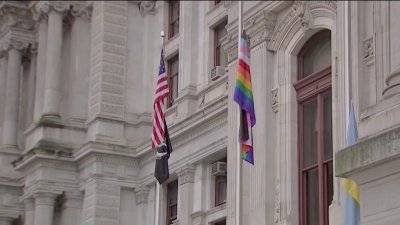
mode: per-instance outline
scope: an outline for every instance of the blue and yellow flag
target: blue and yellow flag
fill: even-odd
[[[360,225],[360,193],[358,185],[354,181],[350,179],[342,179],[342,186],[345,190],[344,199],[344,225]],[[355,118],[353,103],[350,104],[349,121],[346,134],[346,146],[350,146],[356,143],[358,136],[357,126]]]

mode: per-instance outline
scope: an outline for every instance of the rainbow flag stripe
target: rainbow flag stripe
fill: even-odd
[[[254,107],[253,95],[251,79],[250,68],[250,62],[248,42],[248,37],[244,29],[241,36],[240,45],[240,50],[238,58],[238,68],[235,88],[234,93],[234,101],[237,102],[240,108],[240,119],[239,140],[241,144],[242,159],[254,165],[253,145],[252,130],[256,122]]]

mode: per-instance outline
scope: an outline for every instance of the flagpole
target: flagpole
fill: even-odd
[[[238,138],[236,154],[237,152],[237,163],[238,167],[236,169],[236,213],[235,224],[237,225],[241,225],[241,188],[242,166],[241,147],[239,138]],[[238,58],[239,60],[240,50],[240,45],[242,26],[242,1],[239,1],[238,4],[239,15],[238,16]],[[237,115],[238,115],[237,134],[238,136],[239,131],[240,115],[241,111],[240,107],[238,107],[238,111]]]
[[[161,197],[160,194],[161,190],[161,186],[159,182],[156,179],[156,206],[155,225],[159,225],[160,223],[160,201]],[[161,48],[163,48],[164,43],[164,39],[165,35],[163,30],[162,29],[160,36],[162,40],[162,43]]]

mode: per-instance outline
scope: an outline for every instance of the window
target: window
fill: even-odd
[[[220,0],[215,0],[214,3],[216,5],[217,5],[222,1]]]
[[[175,35],[179,33],[179,26],[180,2],[178,1],[170,1],[169,4],[169,36],[167,37],[171,38],[175,36]]]
[[[214,30],[214,66],[221,66],[226,67],[227,63],[227,54],[223,49],[221,44],[222,38],[226,35],[227,31],[225,27],[227,24],[227,20],[224,20],[222,23],[217,26]]]
[[[169,107],[173,105],[175,99],[177,98],[178,94],[178,81],[179,61],[179,54],[168,60],[168,73],[167,78],[168,76],[169,91],[169,95],[167,103],[168,108]]]
[[[297,92],[298,105],[299,133],[299,146],[298,150],[299,158],[299,169],[300,225],[328,225],[328,209],[333,197],[333,166],[332,135],[332,105],[331,82],[331,44],[329,31],[322,31],[317,34],[306,43],[299,55],[299,81],[294,85]]]
[[[177,219],[177,213],[178,193],[178,181],[176,180],[168,184],[167,187],[167,225],[173,224],[171,222]]]
[[[227,177],[225,176],[216,176],[215,179],[215,206],[217,206],[221,205],[225,203],[227,198]]]
[[[217,222],[213,225],[226,225],[226,220],[224,220],[222,221]]]
[[[225,171],[225,174],[222,174],[215,176],[215,206],[217,206],[221,205],[225,203],[227,199],[227,175]],[[227,158],[226,157],[223,159],[217,161],[222,162],[226,163],[227,162]]]

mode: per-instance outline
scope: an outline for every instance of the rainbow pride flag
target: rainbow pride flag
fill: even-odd
[[[239,140],[241,144],[242,159],[254,165],[253,144],[252,129],[256,123],[255,113],[254,108],[254,104],[251,79],[250,68],[250,61],[248,41],[248,37],[244,29],[240,40],[239,47],[240,49],[238,59],[238,68],[235,88],[234,93],[234,101],[237,102],[240,108],[240,118],[239,125],[240,123],[239,134]]]

